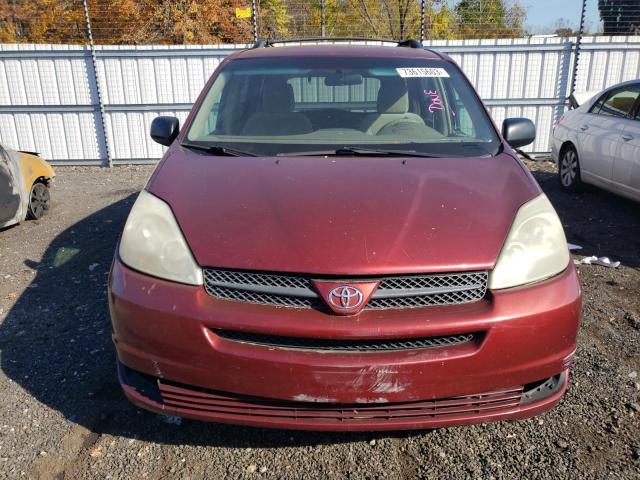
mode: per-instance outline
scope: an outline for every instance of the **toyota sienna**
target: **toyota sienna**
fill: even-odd
[[[530,417],[556,406],[567,388],[581,310],[581,292],[559,217],[513,149],[532,143],[536,131],[529,119],[506,119],[499,132],[467,78],[448,56],[427,50],[414,41],[392,46],[326,45],[276,46],[262,43],[226,58],[212,75],[181,129],[177,118],[157,117],[150,126],[153,139],[169,148],[131,210],[118,246],[109,279],[109,302],[120,382],[128,398],[137,405],[166,415],[255,426],[320,430],[378,430],[427,428]]]

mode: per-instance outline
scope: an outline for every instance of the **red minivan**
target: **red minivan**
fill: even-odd
[[[410,41],[394,46],[335,45],[283,46],[262,43],[225,59],[212,75],[181,130],[177,118],[157,117],[151,127],[151,137],[169,148],[133,206],[117,249],[109,280],[109,301],[121,385],[134,404],[166,415],[255,426],[319,430],[381,430],[426,428],[529,417],[557,405],[567,388],[581,312],[581,290],[558,215],[513,149],[533,142],[536,129],[528,119],[506,119],[499,133],[470,83],[450,58]]]

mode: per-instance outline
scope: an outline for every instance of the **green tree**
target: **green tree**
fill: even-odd
[[[259,37],[267,39],[275,39],[286,38],[290,32],[289,28],[290,18],[288,4],[285,0],[262,0],[258,2],[258,9]]]
[[[361,28],[363,36],[372,36],[392,39],[396,40],[410,38],[418,38],[420,26],[420,3],[415,0],[352,0],[350,8],[363,20],[353,23]]]
[[[457,35],[463,38],[491,38],[524,36],[525,9],[517,1],[510,5],[504,0],[463,0],[455,6],[455,13],[457,17]]]
[[[354,20],[349,0],[313,0],[307,3],[314,5],[319,27],[318,33],[322,36],[323,30],[326,37],[337,37],[362,36],[361,18]]]
[[[456,20],[454,12],[447,3],[442,3],[438,0],[426,0],[425,11],[425,38],[435,40],[444,39],[453,39],[456,35],[455,28],[456,24]]]
[[[507,29],[504,36],[515,37],[521,37],[527,35],[524,25],[527,17],[526,10],[520,2],[516,0],[506,11],[506,17],[505,22]]]

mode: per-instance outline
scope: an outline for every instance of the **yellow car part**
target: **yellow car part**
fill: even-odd
[[[40,181],[48,185],[55,176],[55,173],[53,169],[45,160],[34,154],[26,152],[16,152],[19,158],[21,171],[26,192],[31,192],[32,186],[38,181]]]

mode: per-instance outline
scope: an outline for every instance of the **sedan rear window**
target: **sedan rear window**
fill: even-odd
[[[218,73],[189,127],[186,139],[190,144],[223,146],[259,155],[276,155],[294,152],[307,153],[353,148],[404,151],[437,156],[473,156],[496,155],[500,143],[489,117],[469,83],[453,64],[436,60],[329,57],[244,58],[231,61]]]

